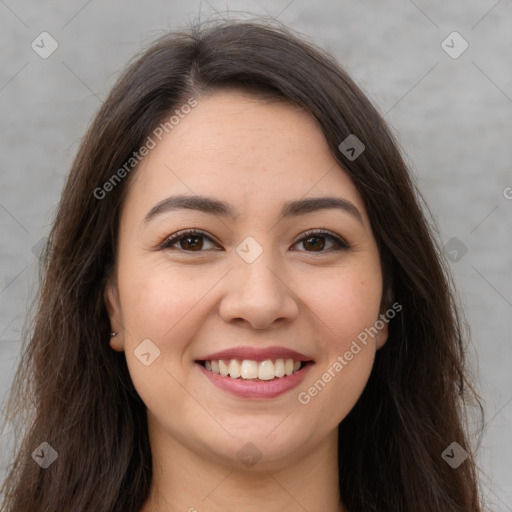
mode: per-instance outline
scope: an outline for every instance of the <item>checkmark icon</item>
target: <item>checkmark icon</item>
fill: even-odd
[[[456,263],[462,259],[467,253],[469,249],[460,239],[456,237],[452,237],[444,246],[444,251],[446,256],[452,263]]]
[[[57,41],[47,32],[42,32],[31,42],[31,47],[41,58],[46,59],[50,57],[57,49],[59,45]]]
[[[248,442],[236,453],[239,459],[245,466],[250,467],[254,466],[257,462],[261,459],[262,455],[261,451],[252,443]]]
[[[236,248],[237,254],[248,263],[252,263],[262,254],[263,250],[262,246],[252,237],[250,236],[244,239]]]
[[[462,446],[456,442],[452,442],[443,452],[441,455],[444,461],[454,469],[456,469],[470,456]]]
[[[338,149],[349,161],[353,161],[357,158],[362,154],[366,147],[362,141],[354,134],[350,134],[339,144]]]
[[[134,354],[144,366],[149,366],[160,356],[161,352],[158,346],[153,342],[149,339],[144,339],[134,350]]]
[[[58,458],[58,454],[54,448],[49,444],[47,442],[43,442],[32,452],[31,457],[42,469],[46,469]]]
[[[466,51],[469,46],[468,42],[464,39],[460,33],[454,31],[447,36],[441,43],[441,48],[453,59],[457,59]]]

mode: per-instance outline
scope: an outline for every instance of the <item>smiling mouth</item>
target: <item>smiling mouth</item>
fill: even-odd
[[[282,358],[259,361],[246,359],[242,360],[235,359],[225,360],[227,359],[196,361],[200,364],[208,371],[221,376],[237,380],[262,381],[270,381],[288,377],[301,370],[309,361],[296,361],[290,358],[286,359]]]

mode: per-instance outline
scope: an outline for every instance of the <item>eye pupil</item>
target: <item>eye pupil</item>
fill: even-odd
[[[191,236],[184,238],[180,241],[181,248],[187,250],[201,249],[203,244],[202,243],[202,236],[196,235],[195,236]],[[196,240],[196,242],[189,242],[192,240]],[[197,240],[201,240],[198,243]]]
[[[310,244],[314,245],[313,250],[322,250],[325,246],[325,237],[313,236],[308,238],[304,241],[305,246],[306,244]],[[321,239],[321,242],[315,244],[315,239],[317,242]]]

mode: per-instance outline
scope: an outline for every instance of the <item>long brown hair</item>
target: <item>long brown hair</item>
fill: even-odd
[[[299,105],[318,121],[333,155],[348,173],[363,197],[382,258],[386,300],[399,302],[403,309],[390,324],[388,342],[377,353],[370,379],[357,404],[339,426],[339,482],[341,498],[349,511],[413,512],[481,512],[476,467],[466,428],[465,404],[480,403],[466,380],[465,339],[449,275],[429,223],[423,212],[423,204],[392,135],[380,115],[332,56],[281,26],[257,22],[226,21],[192,26],[191,30],[167,34],[156,41],[121,76],[94,119],[80,147],[66,183],[44,255],[41,286],[33,325],[13,384],[7,415],[26,429],[3,489],[4,501],[0,511],[17,512],[60,511],[89,512],[138,511],[148,496],[153,471],[144,404],[133,387],[124,355],[109,348],[109,320],[103,298],[105,282],[114,265],[120,207],[136,166],[102,198],[97,191],[128,161],[157,126],[188,99],[216,89],[234,87]],[[30,454],[44,441],[57,451],[58,460],[45,470],[33,461]],[[347,158],[337,147],[352,133],[365,144],[365,151],[356,159]],[[455,441],[470,455],[456,470],[441,455]]]

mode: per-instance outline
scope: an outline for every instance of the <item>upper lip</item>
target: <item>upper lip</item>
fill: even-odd
[[[215,360],[227,360],[231,359],[263,361],[269,359],[273,360],[278,359],[292,359],[295,361],[312,361],[312,358],[299,352],[283,347],[275,346],[263,348],[261,347],[247,347],[241,346],[216,352],[200,358],[196,361]]]

